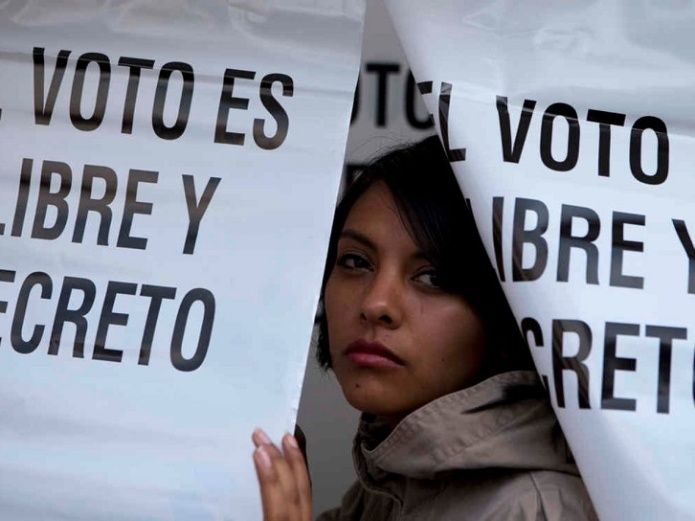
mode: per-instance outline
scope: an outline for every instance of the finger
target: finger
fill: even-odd
[[[286,434],[283,439],[283,449],[285,454],[285,458],[294,476],[299,502],[300,519],[309,521],[312,519],[311,486],[308,471],[304,457],[297,441],[292,435]]]
[[[265,432],[261,429],[256,429],[251,437],[258,450],[256,455],[258,459],[257,463],[265,465],[265,473],[258,472],[264,503],[264,511],[267,511],[266,521],[278,519],[300,520],[302,513],[302,504],[294,474],[286,457],[271,441]],[[263,496],[263,489],[265,489],[265,496]]]
[[[274,471],[276,474],[283,497],[283,503],[282,507],[287,511],[287,519],[293,521],[299,521],[304,519],[301,516],[301,499],[299,494],[299,490],[294,473],[287,458],[287,453],[283,454],[274,444],[269,445],[262,445],[263,450],[269,454]]]
[[[254,444],[257,448],[263,445],[272,445],[272,442],[266,433],[261,429],[257,427],[252,434],[252,440]]]
[[[284,493],[279,481],[277,473],[270,456],[265,446],[261,446],[254,451],[253,458],[255,466],[261,494],[264,521],[290,521],[288,517],[283,517],[282,505],[284,501]]]
[[[257,448],[265,447],[267,453],[271,460],[273,470],[277,473],[277,477],[280,484],[286,491],[289,499],[291,495],[296,494],[297,489],[294,482],[294,474],[284,454],[275,446],[267,435],[262,429],[258,428],[252,433],[252,439]]]
[[[262,429],[258,428],[252,433],[252,439],[257,448],[265,446],[268,454],[271,458],[273,466],[278,474],[279,481],[286,486],[291,492],[291,484],[294,480],[294,473],[286,457],[288,452],[285,450],[284,454],[275,446],[267,435]]]

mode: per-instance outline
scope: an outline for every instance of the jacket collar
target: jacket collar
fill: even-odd
[[[535,371],[513,371],[496,375],[476,385],[436,399],[408,415],[390,433],[388,426],[371,416],[363,414],[353,448],[353,455],[358,476],[366,487],[378,487],[389,481],[394,485],[405,478],[431,479],[441,472],[459,470],[492,468],[553,470],[577,474],[577,470],[556,419],[549,405]]]

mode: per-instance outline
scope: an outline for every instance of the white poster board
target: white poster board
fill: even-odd
[[[435,133],[434,124],[419,93],[406,58],[383,0],[367,0],[360,75],[353,107],[346,156],[346,166],[348,178],[365,164],[392,148],[417,141]]]
[[[0,517],[14,521],[55,520],[260,520],[260,507],[249,435],[260,425],[276,440],[293,428],[344,151],[359,60],[364,7],[363,0],[289,0],[187,2],[11,1],[0,4],[0,393]]]
[[[691,45],[695,8],[691,2],[649,2],[626,0],[548,2],[540,0],[509,2],[483,0],[424,2],[417,0],[386,0],[395,25],[430,111],[436,115],[439,132],[461,185],[470,202],[488,252],[525,335],[601,520],[695,520],[695,490],[691,476],[695,452],[694,355],[695,333],[695,235],[695,104],[690,102],[695,84],[695,55]]]

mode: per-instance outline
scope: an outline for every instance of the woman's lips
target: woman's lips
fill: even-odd
[[[405,363],[385,346],[378,342],[372,342],[361,339],[348,345],[344,352],[345,356],[356,365],[366,367],[392,368],[397,367],[402,367]]]

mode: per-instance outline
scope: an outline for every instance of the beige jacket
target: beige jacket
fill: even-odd
[[[535,372],[515,371],[494,376],[472,387],[442,397],[411,413],[389,433],[387,427],[364,415],[354,444],[353,455],[359,479],[344,496],[341,507],[322,514],[316,521],[561,521],[598,520],[555,417],[547,403]]]

